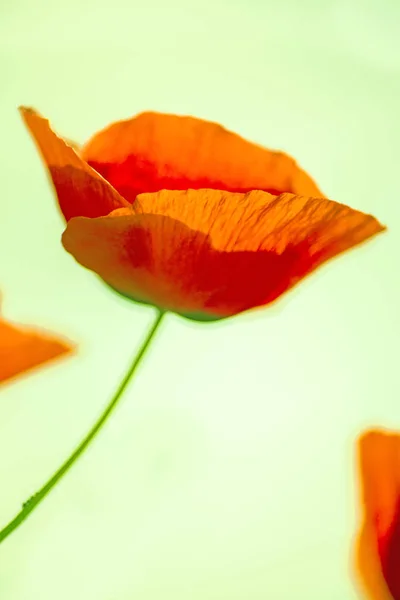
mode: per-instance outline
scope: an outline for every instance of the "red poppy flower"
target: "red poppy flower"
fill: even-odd
[[[357,544],[358,570],[371,600],[400,600],[400,434],[381,431],[369,431],[360,438],[359,443],[360,468],[363,491],[363,526]]]
[[[356,245],[384,229],[375,218],[325,198],[308,175],[287,155],[262,148],[215,124],[190,117],[146,113],[127,121],[116,123],[98,134],[77,152],[51,130],[48,122],[31,109],[21,109],[23,117],[38,146],[50,173],[67,226],[63,236],[64,247],[84,266],[94,271],[116,290],[134,300],[147,303],[197,319],[216,319],[230,316],[271,302],[326,260]]]
[[[23,374],[27,371],[60,357],[65,354],[70,352],[72,348],[66,341],[62,341],[44,332],[25,327],[17,326],[8,322],[0,317],[0,384]]]

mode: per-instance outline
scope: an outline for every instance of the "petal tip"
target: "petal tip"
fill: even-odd
[[[40,115],[37,110],[32,107],[21,105],[17,107],[18,111],[22,117],[24,119],[29,116],[40,117]]]

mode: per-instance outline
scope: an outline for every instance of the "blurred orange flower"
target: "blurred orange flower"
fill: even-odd
[[[268,150],[251,143],[215,124],[190,117],[145,113],[129,120],[116,123],[96,135],[80,150],[75,150],[52,131],[47,121],[31,109],[22,108],[21,112],[49,170],[67,226],[63,236],[64,247],[84,266],[94,271],[116,290],[137,301],[149,303],[194,319],[209,320],[227,317],[271,302],[326,260],[362,242],[385,229],[375,218],[325,198],[311,178],[286,154]]]
[[[400,434],[374,430],[363,434],[359,440],[359,455],[362,489],[363,521],[362,529],[357,541],[357,569],[371,600],[400,600]]]
[[[0,385],[3,383],[23,374],[27,371],[42,365],[72,351],[72,347],[66,341],[62,341],[44,332],[25,327],[14,325],[0,317]]]

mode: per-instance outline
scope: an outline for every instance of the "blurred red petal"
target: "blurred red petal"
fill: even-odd
[[[400,434],[376,430],[363,434],[359,441],[360,470],[361,474],[363,515],[363,526],[357,542],[359,572],[371,600],[400,600]]]
[[[244,193],[256,189],[267,191],[276,195],[285,192],[317,197],[324,196],[311,178],[285,153],[269,150],[248,141],[218,124],[187,116],[146,112],[127,120],[116,122],[93,136],[82,149],[81,156],[100,173],[127,199],[133,202],[138,194],[145,192],[155,192],[165,188],[178,190],[208,188]]]
[[[27,371],[43,365],[72,351],[72,346],[48,333],[26,327],[14,325],[0,318],[0,384],[22,375]]]

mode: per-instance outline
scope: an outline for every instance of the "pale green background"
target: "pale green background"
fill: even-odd
[[[291,152],[331,198],[375,214],[391,231],[325,266],[271,309],[260,310],[216,325],[195,325],[170,315],[118,412],[85,457],[31,518],[0,547],[0,599],[14,600],[354,600],[359,597],[349,572],[349,554],[357,520],[353,441],[360,430],[374,424],[400,427],[399,341],[400,107],[400,45],[396,40],[400,17],[399,0],[362,0],[210,1],[190,3],[180,1],[0,0],[1,139],[0,286],[4,294],[3,312],[11,319],[54,329],[80,344],[80,354],[2,389],[0,397],[0,520],[4,525],[70,452],[110,396],[153,318],[152,309],[129,304],[106,289],[96,277],[77,265],[61,246],[62,223],[44,172],[15,108],[19,104],[31,104],[48,116],[59,132],[80,142],[109,122],[148,109],[192,114],[217,121],[255,141]]]

